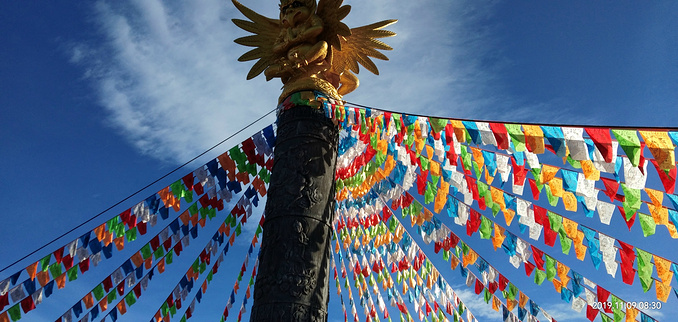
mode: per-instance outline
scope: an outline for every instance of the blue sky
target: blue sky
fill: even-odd
[[[229,1],[164,2],[151,0],[142,2],[126,1],[64,2],[40,1],[0,4],[0,107],[0,166],[0,180],[5,185],[0,200],[5,207],[0,233],[0,259],[4,266],[91,217],[219,141],[274,108],[281,84],[277,81],[265,82],[263,78],[245,81],[245,76],[251,65],[235,61],[245,50],[232,42],[243,34],[229,20],[240,16]],[[399,22],[389,28],[399,35],[385,41],[393,47],[389,62],[377,62],[381,76],[360,73],[361,87],[345,98],[351,102],[405,112],[461,118],[526,122],[676,127],[675,110],[678,105],[678,37],[677,2],[669,1],[616,3],[580,1],[554,2],[472,1],[374,1],[344,1],[354,7],[346,22],[351,28],[384,19],[397,18]],[[274,121],[271,116],[193,164],[101,217],[109,218],[170,183]],[[276,16],[276,2],[242,1],[246,5],[268,16]],[[0,273],[0,280],[31,261]],[[64,239],[42,253],[69,241],[74,237]],[[571,312],[567,308],[559,320],[567,320]],[[228,285],[234,276],[224,275]]]

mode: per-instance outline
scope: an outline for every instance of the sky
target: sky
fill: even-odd
[[[252,64],[236,62],[246,50],[232,41],[246,34],[230,21],[241,17],[229,0],[171,1],[125,1],[59,2],[48,1],[0,3],[0,138],[0,180],[4,185],[0,199],[5,208],[0,229],[0,262],[3,267],[42,246],[187,161],[273,109],[282,84],[277,80],[266,82],[262,76],[246,82],[245,76]],[[389,28],[399,35],[384,40],[395,49],[386,53],[390,61],[378,61],[379,77],[362,70],[360,88],[344,98],[351,103],[411,113],[469,119],[563,124],[676,127],[675,110],[678,103],[678,38],[674,35],[678,27],[678,3],[671,1],[628,1],[619,3],[580,1],[554,2],[476,1],[344,1],[354,8],[345,21],[351,28],[394,17],[400,21]],[[113,209],[76,232],[84,232],[129,207],[240,142],[275,120],[271,115],[183,169]],[[0,275],[0,280],[75,237],[75,232]],[[242,0],[245,5],[269,17],[277,17],[277,2]],[[566,306],[558,321],[579,321]],[[558,300],[545,297],[554,311],[563,307]],[[490,308],[483,304],[472,308],[478,317]],[[464,284],[456,271],[452,285]],[[548,292],[535,288],[535,296]],[[225,275],[230,286],[234,276]],[[242,255],[232,259],[241,264]]]

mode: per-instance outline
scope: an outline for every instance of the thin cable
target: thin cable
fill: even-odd
[[[496,123],[511,124],[522,125],[524,124],[531,125],[550,126],[565,127],[599,128],[625,129],[644,130],[670,130],[674,131],[678,130],[678,127],[663,127],[655,126],[657,127],[649,126],[640,127],[626,126],[618,126],[596,125],[561,124],[555,123],[518,122],[512,122],[498,121],[474,119],[443,117],[433,116],[436,118],[465,121]],[[375,109],[381,111],[400,114],[405,114],[420,117],[432,117],[432,116],[413,113],[407,113],[363,105],[346,101],[343,102],[357,107]]]
[[[2,272],[41,250],[60,239],[95,219],[101,216],[112,209],[143,191],[153,185],[186,166],[194,161],[227,141],[266,117],[277,110],[275,108],[264,115],[260,117],[243,128],[237,131],[225,139],[203,152],[166,174],[133,193],[116,203],[102,211],[93,217],[87,220],[50,241],[44,245],[17,260],[1,269],[0,272]]]

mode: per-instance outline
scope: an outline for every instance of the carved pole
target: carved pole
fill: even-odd
[[[329,280],[331,221],[333,217],[335,184],[334,180],[338,140],[338,128],[326,115],[321,102],[331,98],[337,100],[358,87],[358,64],[377,75],[378,69],[370,57],[387,60],[386,56],[378,51],[392,48],[376,39],[393,36],[393,32],[381,29],[397,21],[386,20],[350,30],[341,20],[349,14],[351,7],[339,0],[280,0],[279,19],[267,18],[246,7],[236,0],[231,1],[248,20],[232,19],[237,26],[253,34],[236,39],[235,43],[254,48],[241,56],[240,61],[257,60],[246,77],[250,80],[263,72],[267,79],[280,78],[284,85],[279,107],[277,137],[269,191],[265,209],[266,217],[259,260],[259,270],[255,285],[251,321],[326,321],[329,296]]]
[[[254,289],[254,302],[251,314],[251,321],[327,321],[327,306],[329,298],[330,244],[332,231],[331,222],[333,217],[335,184],[334,177],[336,162],[338,138],[338,127],[326,117],[323,110],[303,105],[296,104],[279,115],[273,166],[268,197],[265,208],[266,218],[264,225],[261,250],[259,257],[259,270]]]

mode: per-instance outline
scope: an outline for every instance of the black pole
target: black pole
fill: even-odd
[[[334,210],[335,174],[339,128],[322,111],[299,103],[279,114],[273,167],[265,210],[266,215],[261,246],[259,271],[256,280],[250,321],[327,321],[327,307],[329,299],[329,287],[331,224]]]

